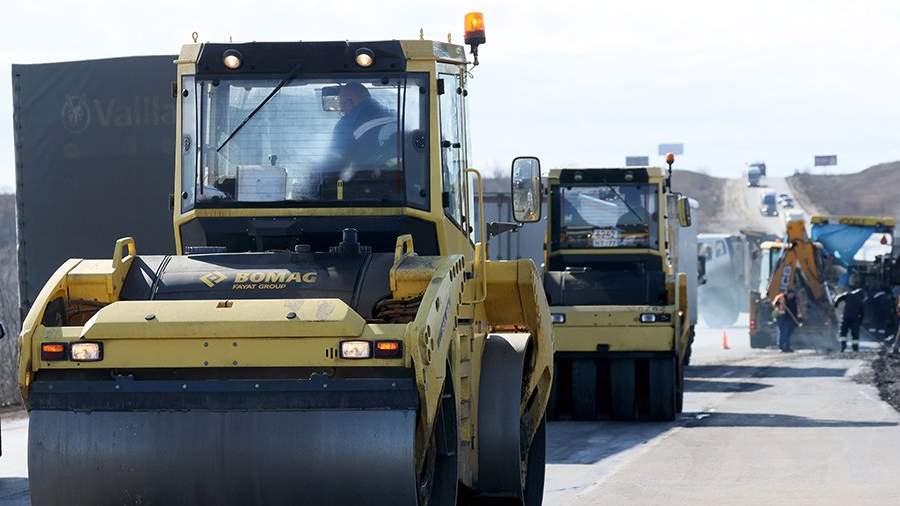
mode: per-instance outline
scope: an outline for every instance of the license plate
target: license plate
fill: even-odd
[[[617,247],[621,242],[620,231],[616,229],[595,229],[592,235],[593,246],[598,248],[609,247]]]

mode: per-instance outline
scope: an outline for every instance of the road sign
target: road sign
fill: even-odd
[[[815,155],[814,158],[814,165],[818,167],[819,166],[837,166],[837,155]]]
[[[683,155],[684,151],[684,147],[683,143],[670,143],[666,144],[658,144],[658,155],[665,155],[670,152],[676,155]]]
[[[649,166],[649,156],[626,156],[625,162],[626,166],[630,167],[635,166]]]

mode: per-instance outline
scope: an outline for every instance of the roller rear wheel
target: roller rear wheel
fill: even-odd
[[[572,415],[575,420],[592,420],[596,418],[597,402],[597,367],[596,362],[592,359],[577,359],[572,361]]]
[[[635,383],[635,361],[632,359],[612,359],[610,362],[610,383],[611,405],[611,415],[613,419],[622,420],[629,420],[635,418],[635,400],[636,396]]]
[[[675,359],[670,357],[653,359],[649,361],[650,386],[650,397],[649,401],[650,417],[656,420],[673,420],[677,411],[677,376]]]

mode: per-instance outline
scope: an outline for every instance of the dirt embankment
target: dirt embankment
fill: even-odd
[[[900,162],[891,162],[874,166],[854,174],[832,175],[821,175],[801,174],[786,179],[802,202],[805,198],[815,203],[816,210],[832,215],[856,215],[889,216],[900,218]]]
[[[712,232],[721,232],[727,230],[737,230],[731,222],[727,212],[726,186],[729,180],[686,170],[677,170],[673,172],[672,182],[673,190],[684,193],[699,202],[700,206],[696,212],[701,233]]]
[[[875,377],[875,383],[883,400],[890,404],[900,412],[900,355],[896,354],[891,354],[884,351],[873,361],[872,366]]]

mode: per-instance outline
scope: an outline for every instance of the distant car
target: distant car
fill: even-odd
[[[787,209],[791,209],[795,208],[796,205],[794,199],[790,198],[785,198],[781,200],[781,204],[782,208]]]
[[[761,198],[761,202],[760,211],[763,216],[778,216],[777,201],[776,192],[764,192]]]
[[[789,198],[794,198],[788,193],[781,193],[777,196],[779,200],[783,200]]]

